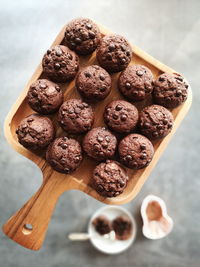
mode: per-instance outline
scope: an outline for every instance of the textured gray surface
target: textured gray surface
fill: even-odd
[[[89,242],[77,243],[70,243],[65,236],[69,231],[84,231],[90,216],[101,204],[80,192],[66,192],[60,199],[50,224],[46,240],[42,249],[38,252],[29,251],[17,245],[0,233],[0,267],[32,267],[41,266],[46,267],[97,266],[152,266],[195,267],[200,266],[200,233],[199,226],[200,216],[199,211],[200,193],[200,170],[199,153],[200,149],[199,120],[200,112],[199,108],[200,98],[199,82],[200,42],[200,0],[190,1],[186,0],[166,1],[157,0],[125,1],[108,0],[96,1],[75,1],[65,0],[51,1],[43,0],[25,1],[0,0],[0,27],[1,33],[0,46],[1,85],[0,96],[1,106],[0,121],[1,126],[0,137],[0,167],[1,175],[0,198],[0,224],[6,221],[10,215],[23,205],[28,198],[35,192],[41,182],[41,174],[34,164],[12,150],[5,140],[2,129],[5,116],[35,69],[42,56],[62,26],[71,19],[78,16],[85,16],[96,20],[113,31],[124,35],[131,41],[161,61],[185,75],[193,88],[194,100],[190,111],[160,160],[141,192],[133,202],[125,206],[136,215],[139,226],[141,225],[138,209],[143,197],[150,193],[161,196],[167,202],[169,213],[176,223],[173,232],[165,239],[158,241],[150,241],[143,239],[140,226],[138,233],[136,243],[126,252],[117,256],[108,256],[101,254],[94,249]]]

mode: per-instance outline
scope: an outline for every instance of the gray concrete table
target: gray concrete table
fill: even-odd
[[[117,256],[108,256],[101,254],[94,249],[89,242],[72,243],[66,238],[66,234],[72,231],[84,231],[90,216],[101,204],[80,192],[66,192],[60,199],[50,225],[46,240],[42,249],[38,252],[29,251],[12,242],[0,232],[0,267],[28,267],[97,266],[132,266],[195,267],[200,266],[200,229],[199,225],[200,217],[199,213],[200,193],[200,163],[199,159],[200,147],[199,121],[200,113],[199,67],[200,57],[199,45],[200,41],[200,0],[164,1],[159,0],[123,1],[106,0],[98,1],[76,1],[64,0],[52,1],[0,0],[0,28],[1,32],[0,45],[0,54],[1,74],[0,105],[1,109],[0,118],[1,127],[0,136],[0,165],[1,175],[0,198],[0,224],[6,221],[9,216],[23,205],[28,198],[34,193],[41,183],[41,174],[34,164],[12,150],[7,143],[3,135],[3,121],[12,104],[32,74],[45,51],[51,43],[62,26],[74,17],[83,16],[89,17],[104,25],[113,31],[124,35],[133,43],[145,50],[156,58],[180,72],[187,77],[193,89],[194,97],[192,108],[163,155],[141,192],[133,202],[125,205],[137,218],[139,228],[136,243],[126,252]],[[149,192],[160,196],[167,202],[169,213],[176,223],[173,232],[165,239],[158,241],[150,241],[143,238],[141,231],[141,222],[139,214],[139,207],[142,200]]]

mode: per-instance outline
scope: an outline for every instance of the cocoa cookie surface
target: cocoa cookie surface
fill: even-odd
[[[114,219],[112,223],[113,230],[114,230],[116,235],[116,239],[121,240],[126,240],[130,238],[133,230],[132,228],[133,228],[131,220],[126,216],[123,216],[123,215]]]
[[[183,77],[177,74],[174,74],[164,73],[158,77],[155,81],[154,83],[154,87],[153,96],[154,102],[167,108],[174,108],[180,105],[184,102],[186,101],[188,94],[188,85],[185,81]]]
[[[121,133],[128,133],[133,130],[136,126],[139,117],[137,108],[135,106],[128,102],[123,100],[117,100],[110,102],[106,107],[104,113],[104,120],[108,127],[112,130]]]
[[[80,18],[72,20],[70,23],[67,24],[65,32],[65,37],[64,41],[67,46],[72,50],[74,50],[77,54],[82,55],[86,55],[90,54],[96,49],[98,44],[101,37],[100,31],[98,27],[92,20],[85,18]]]
[[[128,178],[126,171],[118,162],[110,160],[106,160],[108,161],[101,163],[97,165],[93,172],[93,175],[91,183],[92,187],[101,195],[105,197],[115,197],[122,193],[124,190],[127,184]]]
[[[97,65],[92,65],[87,67],[86,67],[79,72],[76,78],[76,87],[81,96],[87,101],[94,102],[96,102],[105,99],[105,97],[107,97],[111,90],[111,78],[109,74],[104,69]]]
[[[121,163],[122,163],[126,166],[132,169],[140,169],[146,167],[151,161],[153,157],[154,151],[154,149],[152,144],[146,137],[139,134],[129,134],[129,135],[122,139],[119,144],[118,149],[119,154]]]
[[[27,95],[28,103],[33,110],[41,114],[50,114],[56,112],[59,108],[63,101],[63,93],[60,87],[56,84],[48,80],[44,79],[39,79],[32,83],[30,87]]]
[[[157,105],[146,106],[140,113],[139,118],[139,124],[140,132],[144,135],[148,137],[150,139],[155,139],[165,137],[172,130],[173,124],[173,116],[171,112],[163,106]]]
[[[60,124],[63,129],[64,130],[69,133],[80,134],[86,132],[91,129],[94,119],[94,113],[91,106],[79,99],[70,99],[66,101],[65,101],[60,108],[58,114],[58,120]]]
[[[112,231],[111,223],[107,217],[103,215],[101,215],[97,217],[92,221],[93,226],[94,226],[96,231],[101,235],[104,235],[110,233],[111,229]]]
[[[59,172],[68,174],[72,172],[76,169],[77,169],[80,164],[82,160],[82,150],[80,145],[79,142],[74,139],[65,137],[59,137],[61,138],[56,138],[49,146],[46,153],[46,159],[53,169]]]
[[[67,47],[62,45],[57,45],[53,47],[47,50],[47,51],[43,58],[42,63],[44,73],[53,81],[63,83],[68,81],[74,78],[79,68],[79,60],[76,54]]]
[[[116,138],[110,131],[103,127],[96,127],[98,128],[94,128],[88,132],[85,136],[83,140],[83,148],[87,155],[92,158],[97,160],[100,161],[113,157],[115,153],[117,144],[117,140]]]
[[[22,120],[19,125],[16,131],[19,143],[23,145],[25,147],[31,150],[39,150],[44,148],[48,146],[50,142],[54,139],[55,134],[55,130],[52,121],[47,117],[36,114],[31,114]]]
[[[151,71],[146,67],[142,65],[131,65],[126,68],[120,75],[118,82],[118,86],[120,91],[124,97],[131,101],[140,101],[145,99],[153,90],[153,75]]]
[[[97,48],[97,59],[100,65],[101,66],[109,72],[118,72],[123,70],[127,67],[131,60],[132,56],[132,50],[130,45],[126,39],[122,36],[118,35],[106,35],[106,36],[102,38],[98,47]]]

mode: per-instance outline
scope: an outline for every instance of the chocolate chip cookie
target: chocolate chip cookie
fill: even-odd
[[[69,133],[80,134],[86,132],[91,129],[92,126],[94,121],[94,113],[91,106],[79,99],[70,99],[66,101],[65,101],[60,108],[58,114],[58,120],[60,124],[60,125],[63,129],[64,130]]]
[[[154,102],[167,108],[174,108],[180,105],[184,102],[186,101],[188,94],[188,85],[184,79],[183,77],[178,74],[174,74],[164,73],[158,77],[155,81],[154,86],[153,96]]]
[[[22,120],[19,125],[16,131],[19,143],[21,144],[28,149],[33,150],[38,150],[43,149],[49,145],[49,143],[53,141],[55,134],[55,130],[52,121],[47,117],[36,114],[31,114]]]
[[[98,128],[94,128],[88,132],[85,136],[83,140],[83,148],[87,155],[92,158],[96,160],[101,161],[113,157],[115,153],[117,144],[117,140],[115,136],[108,130],[104,127],[96,127]]]
[[[128,133],[132,131],[133,131],[136,126],[139,117],[137,108],[135,106],[128,102],[123,100],[115,100],[108,104],[105,109],[104,114],[104,120],[108,127],[112,130],[121,133]]]
[[[173,116],[172,114],[169,110],[162,106],[158,105],[150,105],[152,106],[145,107],[141,112],[139,118],[139,127],[142,134],[146,136],[150,139],[155,139],[165,137],[172,130],[173,124]]]
[[[43,58],[42,63],[44,73],[53,81],[63,83],[68,81],[74,78],[79,68],[79,60],[76,54],[67,47],[62,45],[56,45],[50,49],[49,48]]]
[[[47,150],[46,155],[46,159],[53,169],[59,172],[68,174],[72,172],[76,169],[77,169],[80,164],[82,160],[82,150],[80,145],[79,142],[74,139],[65,137],[59,137],[61,138],[56,138],[53,143],[50,144]]]
[[[111,223],[107,217],[103,215],[101,215],[97,217],[92,221],[93,226],[94,226],[96,231],[101,235],[104,235],[110,233],[111,229],[112,231]]]
[[[118,149],[121,163],[122,163],[126,166],[132,169],[140,169],[146,167],[151,161],[153,157],[154,151],[154,149],[152,143],[145,137],[139,134],[130,134],[124,138],[120,141]]]
[[[100,31],[98,27],[92,20],[85,18],[80,18],[78,19],[72,20],[71,22],[67,24],[65,32],[65,37],[64,42],[70,49],[75,51],[77,54],[82,55],[86,55],[90,54],[96,49],[101,37]]]
[[[131,60],[132,56],[132,50],[130,45],[126,39],[122,36],[118,35],[106,35],[106,36],[102,38],[98,47],[97,48],[97,54],[96,54],[98,62],[99,62],[100,66],[107,70],[107,71],[112,73],[114,72],[118,72],[123,70],[127,67]]]
[[[115,197],[122,193],[123,193],[124,190],[127,184],[128,178],[126,171],[119,163],[115,161],[108,160],[105,162],[101,163],[97,165],[93,172],[93,174],[91,182],[92,187],[101,195],[105,197]]]
[[[40,79],[31,84],[27,96],[28,103],[33,110],[39,113],[44,114],[50,114],[56,112],[59,108],[60,106],[63,102],[63,92],[60,87],[56,84],[48,80],[44,79]]]
[[[149,95],[150,95],[153,90],[153,75],[151,71],[146,67],[142,65],[131,65],[133,66],[128,66],[120,75],[119,79],[118,80],[118,86],[120,91],[124,97],[131,101],[139,101],[143,100]]]
[[[87,101],[92,102],[96,102],[104,99],[107,97],[111,90],[111,78],[109,74],[104,69],[97,65],[92,65],[82,69],[78,74],[76,78],[76,87],[81,96]]]

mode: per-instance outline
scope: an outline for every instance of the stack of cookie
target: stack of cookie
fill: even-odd
[[[86,156],[98,162],[90,181],[91,186],[101,195],[105,197],[115,197],[122,193],[127,185],[128,179],[126,167],[136,170],[147,167],[154,156],[154,148],[151,140],[162,138],[169,134],[173,126],[173,114],[167,109],[172,109],[182,104],[187,98],[188,86],[183,77],[178,74],[163,73],[155,79],[150,69],[146,66],[136,64],[130,65],[133,53],[130,44],[122,35],[110,35],[102,36],[97,25],[89,19],[80,18],[74,20],[67,24],[62,45],[57,45],[47,50],[42,61],[43,71],[42,78],[35,81],[30,87],[27,94],[27,101],[31,108],[36,112],[23,119],[16,130],[19,143],[28,149],[35,151],[46,151],[46,159],[53,169],[59,172],[68,174],[77,169],[81,163],[85,152]],[[72,98],[64,101],[64,95],[61,88],[63,83],[69,82],[75,78],[75,90],[79,93],[80,99]],[[103,114],[95,114],[94,107],[107,98],[112,90],[119,90],[121,98],[110,102],[106,105]],[[79,56],[84,57],[89,55],[95,51],[98,64],[90,65],[79,70],[80,65]],[[58,124],[64,132],[64,137],[56,136],[56,128],[49,115],[56,113]],[[112,74],[120,71],[117,88],[112,88]],[[150,97],[154,103],[146,106],[138,112],[137,103],[142,102],[146,103]],[[95,116],[102,116],[105,124],[94,128]],[[81,145],[77,139],[78,135],[83,136]]]

